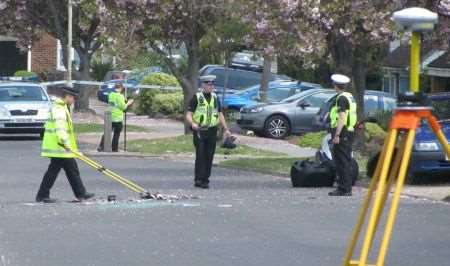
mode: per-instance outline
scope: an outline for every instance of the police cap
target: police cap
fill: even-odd
[[[332,80],[334,84],[344,85],[350,83],[350,78],[344,75],[340,74],[334,74],[331,76],[331,80]]]

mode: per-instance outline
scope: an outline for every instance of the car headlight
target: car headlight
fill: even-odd
[[[248,111],[251,113],[258,113],[263,111],[265,109],[262,107],[254,107],[256,108],[252,108]]]
[[[437,143],[435,142],[418,142],[420,143],[415,143],[414,146],[417,151],[438,151],[439,149],[439,147]]]
[[[40,109],[39,112],[39,116],[41,117],[48,118],[50,111],[50,109]]]
[[[0,106],[0,117],[4,117],[9,118],[10,116],[10,111],[9,113],[8,109],[4,108],[5,107]]]
[[[115,85],[110,83],[111,84],[107,84],[107,88],[109,89],[113,89]]]

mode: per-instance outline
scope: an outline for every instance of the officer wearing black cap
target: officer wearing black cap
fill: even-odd
[[[346,87],[350,80],[347,76],[339,74],[335,74],[331,76],[335,89],[338,94],[335,102],[330,111],[330,126],[332,135],[333,151],[333,157],[338,183],[338,187],[336,190],[329,193],[330,196],[352,196],[352,178],[350,168],[351,168],[352,152],[352,145],[354,137],[354,130],[357,120],[357,106],[352,94],[346,91]]]
[[[193,131],[193,141],[196,149],[195,170],[195,186],[206,189],[209,188],[209,178],[211,174],[211,170],[216,147],[217,135],[217,130],[219,123],[224,129],[226,138],[230,137],[231,133],[228,129],[226,122],[221,110],[220,101],[218,101],[217,95],[213,92],[214,88],[214,81],[217,77],[213,75],[200,76],[200,80],[202,84],[201,92],[199,92],[191,99],[186,116],[186,120],[190,124]]]
[[[85,188],[81,179],[75,156],[71,151],[78,151],[70,110],[70,106],[74,104],[78,92],[69,87],[62,87],[62,98],[57,98],[54,102],[51,109],[49,119],[45,125],[45,131],[42,146],[42,156],[50,158],[50,164],[44,176],[36,197],[36,202],[52,203],[57,201],[54,199],[50,198],[50,191],[61,169],[64,169],[74,194],[78,200],[85,200],[94,197],[94,193],[88,193]]]

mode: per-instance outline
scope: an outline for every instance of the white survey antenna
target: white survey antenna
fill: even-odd
[[[417,7],[411,7],[413,8],[408,8],[398,11],[394,13],[392,18],[395,22],[398,27],[403,30],[414,31],[426,31],[433,30],[435,25],[438,21],[438,14],[426,9]]]

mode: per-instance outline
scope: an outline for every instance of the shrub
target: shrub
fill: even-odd
[[[14,74],[15,77],[37,77],[37,74],[33,72],[30,72],[26,70],[18,70],[20,71],[16,71]]]
[[[178,80],[177,80],[175,76],[169,74],[161,73],[152,73],[145,77],[141,82],[141,84],[145,85],[149,85],[168,86],[179,86]]]
[[[113,70],[113,67],[112,63],[103,63],[99,61],[94,61],[92,65],[92,71],[91,75],[94,80],[98,81],[102,81],[104,78],[107,72]]]
[[[174,92],[170,92],[153,89],[142,89],[140,94],[137,99],[136,114],[141,115],[148,115],[163,114],[169,116],[178,116],[183,113],[183,95],[181,91]],[[168,86],[179,86],[177,79],[171,75],[163,73],[152,73],[142,80],[141,84],[147,85]]]
[[[378,139],[384,139],[386,135],[386,133],[381,126],[375,123],[365,123],[365,136],[367,140]]]
[[[150,112],[153,114],[160,114],[177,117],[183,114],[183,94],[180,92],[176,92],[172,93],[159,93],[155,95],[152,106],[150,106]]]
[[[386,131],[387,130],[393,114],[392,111],[380,111],[375,114],[375,119],[381,128]]]
[[[320,132],[315,132],[307,133],[300,138],[298,145],[301,147],[305,147],[316,148],[316,149],[320,148],[322,140],[327,133],[326,131],[318,131]]]

